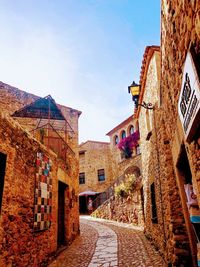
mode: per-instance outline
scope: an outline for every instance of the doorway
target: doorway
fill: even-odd
[[[67,185],[59,181],[58,184],[58,236],[57,241],[58,247],[65,245],[66,241],[65,243],[65,215],[66,217],[65,210],[65,193],[67,186]]]
[[[177,167],[179,179],[180,194],[182,203],[184,217],[190,244],[191,252],[191,258],[189,264],[188,262],[188,266],[196,266],[197,257],[196,259],[197,251],[197,243],[200,238],[200,220],[198,224],[198,222],[194,222],[193,219],[193,213],[195,210],[195,213],[199,211],[199,207],[196,199],[196,195],[195,191],[193,187],[192,175],[188,158],[185,146],[183,144],[181,147],[180,155],[177,163]]]
[[[82,214],[87,214],[88,210],[87,209],[87,197],[85,196],[79,196],[79,213]]]
[[[2,153],[0,153],[0,212],[1,214],[2,201],[3,197],[4,181],[5,175],[6,165],[6,161],[7,155]]]

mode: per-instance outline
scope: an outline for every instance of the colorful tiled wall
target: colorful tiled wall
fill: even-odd
[[[36,175],[35,190],[34,211],[34,230],[37,231],[44,230],[49,228],[51,224],[52,199],[52,174],[51,176],[52,165],[51,160],[44,154],[39,152],[37,153],[36,166]]]

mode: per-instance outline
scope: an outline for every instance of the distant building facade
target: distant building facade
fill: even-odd
[[[111,158],[109,143],[104,142],[92,141],[87,141],[84,143],[80,144],[79,149],[79,161],[80,165],[79,172],[79,191],[81,192],[89,190],[91,191],[95,191],[100,193],[105,191],[112,181],[113,176],[112,171],[112,167],[110,166]]]
[[[105,192],[112,182],[113,176],[113,172],[111,164],[112,159],[111,158],[109,143],[104,142],[92,141],[87,141],[79,145],[79,193],[84,194],[79,198],[80,206],[80,213],[87,213],[88,209],[87,207],[89,199],[93,200],[99,195],[103,197],[103,192]]]
[[[55,101],[49,96],[45,98],[41,98],[30,94],[0,82],[0,89],[0,196],[0,241],[1,247],[0,262],[0,266],[39,266],[47,261],[50,256],[54,254],[59,247],[69,245],[79,233],[78,187],[78,117],[81,115],[79,111],[66,107],[57,105]]]
[[[110,137],[110,143],[91,141],[87,141],[79,146],[79,153],[80,171],[79,175],[80,193],[80,212],[87,212],[87,204],[89,199],[93,198],[93,208],[96,208],[105,201],[108,200],[98,211],[98,217],[133,223],[139,225],[143,225],[143,211],[142,198],[139,186],[132,196],[127,196],[124,200],[119,197],[115,203],[115,188],[126,180],[131,175],[135,175],[139,183],[141,178],[141,169],[139,143],[139,136],[138,134],[137,144],[134,148],[131,145],[133,140],[131,138],[138,133],[138,126],[135,122],[132,115],[110,131],[106,134]],[[99,194],[92,195],[92,192]]]

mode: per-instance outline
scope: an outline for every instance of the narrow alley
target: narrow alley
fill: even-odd
[[[132,226],[127,224],[93,218],[89,216],[81,216],[80,224],[81,228],[81,234],[68,249],[62,252],[49,266],[50,267],[90,267],[98,267],[102,266],[107,267],[111,266],[116,267],[154,267],[165,266],[162,259],[158,253],[146,238],[140,228]]]
[[[58,0],[28,1],[0,0],[0,26],[1,30],[0,57],[0,267],[200,267],[200,0],[157,0],[153,1],[113,0]]]

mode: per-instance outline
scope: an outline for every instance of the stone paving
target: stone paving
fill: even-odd
[[[82,220],[81,221],[80,229],[81,233],[82,234],[78,237],[76,239],[71,245],[56,258],[56,260],[52,262],[49,266],[50,267],[87,267],[89,264],[93,256],[98,238],[98,232],[91,226],[86,222]]]
[[[92,218],[88,216],[83,216],[81,219],[81,235],[74,241],[72,245],[58,256],[55,261],[50,264],[49,267],[121,267],[165,267],[166,265],[160,256],[151,245],[139,228],[126,224]]]
[[[108,227],[95,222],[91,222],[90,225],[96,229],[98,233],[98,242],[97,240],[95,252],[91,261],[88,267],[97,267],[101,266],[108,267],[116,267],[118,266],[117,243],[117,236],[115,232]]]

